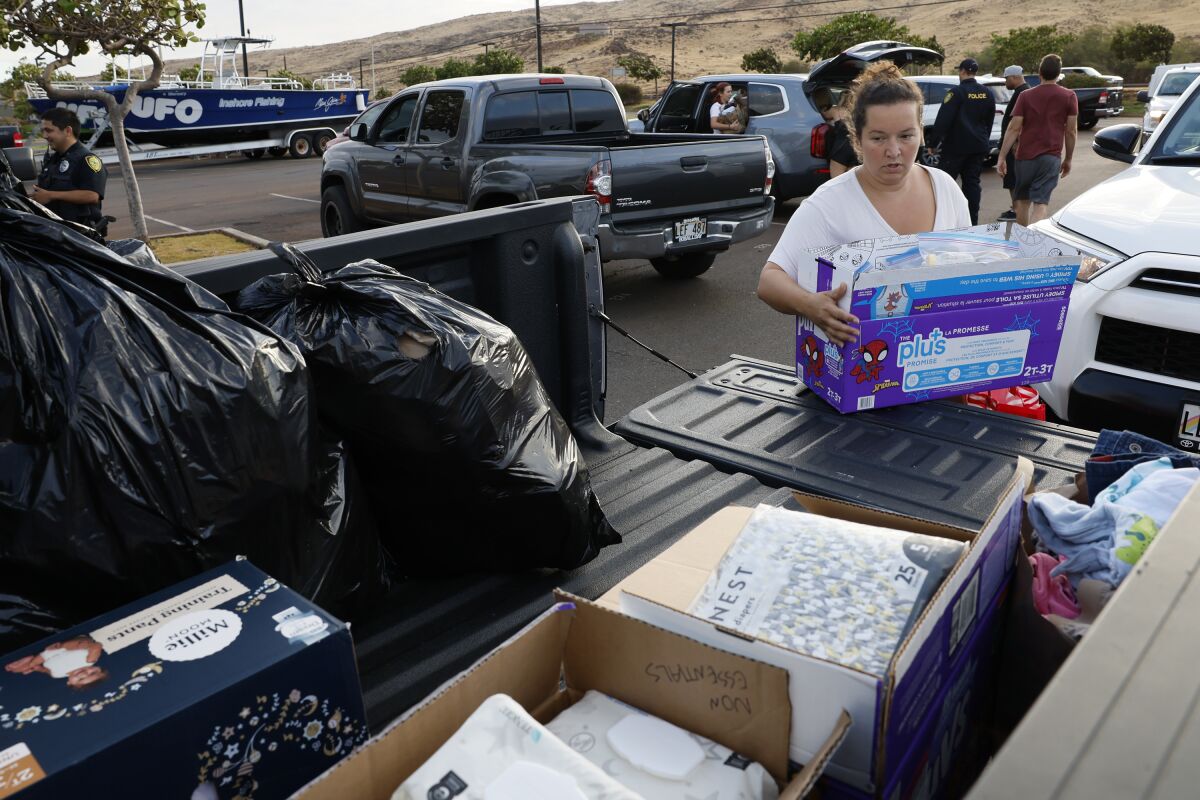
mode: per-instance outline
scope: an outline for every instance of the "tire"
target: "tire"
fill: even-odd
[[[673,257],[650,258],[650,263],[662,277],[674,280],[695,278],[707,271],[715,261],[717,253],[705,252]]]
[[[288,149],[289,154],[293,158],[307,158],[313,154],[313,145],[312,141],[307,135],[297,134],[291,140]]]
[[[918,162],[927,167],[932,168],[938,168],[940,164],[940,155],[932,153],[926,148],[922,146],[918,154]]]
[[[1090,130],[1096,126],[1099,120],[1095,117],[1084,120],[1085,119],[1080,119],[1077,126],[1079,130]]]
[[[323,237],[330,237],[359,231],[365,228],[353,211],[343,187],[339,185],[328,186],[323,192],[321,202],[321,228]]]
[[[261,148],[252,149],[243,151],[243,155],[248,159],[253,160],[261,159],[265,153],[265,150]]]
[[[328,132],[313,134],[312,141],[313,149],[316,156],[323,156],[327,149],[329,143],[333,140],[334,136]]]
[[[276,158],[281,158],[288,153],[288,149],[283,147],[270,147],[267,152],[273,157]]]

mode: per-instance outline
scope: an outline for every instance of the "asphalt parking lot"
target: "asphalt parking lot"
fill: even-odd
[[[708,274],[690,281],[665,281],[644,261],[610,262],[605,269],[606,310],[618,323],[691,370],[700,372],[724,362],[733,353],[787,364],[794,358],[794,321],[767,308],[755,296],[758,273],[799,201],[793,200],[779,208],[769,232],[723,253]],[[267,159],[255,161],[234,157],[142,164],[136,171],[152,235],[229,226],[272,240],[300,241],[321,236],[318,215],[320,160]],[[684,374],[611,332],[608,340],[609,382],[607,419],[611,421],[687,378]],[[1053,195],[1052,211],[1124,168],[1123,164],[1103,159],[1091,152],[1092,131],[1080,131],[1073,170]],[[113,238],[132,235],[120,172],[112,168],[104,209],[119,220],[109,228]],[[1008,205],[1008,197],[994,169],[984,173],[981,220],[995,219]],[[1103,122],[1097,130],[1120,121]]]

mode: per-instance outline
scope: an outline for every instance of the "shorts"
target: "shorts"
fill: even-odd
[[[1013,148],[1006,157],[1005,161],[1006,165],[1006,173],[1002,181],[1003,188],[1012,191],[1015,186],[1016,175],[1015,162],[1015,148]]]
[[[1015,164],[1015,180],[1013,191],[1015,200],[1026,200],[1038,204],[1049,204],[1051,194],[1057,185],[1061,169],[1061,159],[1054,155],[1044,154],[1029,160],[1016,159]]]

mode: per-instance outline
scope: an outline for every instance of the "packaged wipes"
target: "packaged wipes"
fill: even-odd
[[[579,755],[535,720],[515,701],[506,695],[498,694],[488,698],[441,748],[397,789],[391,800],[573,800],[645,800],[606,775],[604,771]]]
[[[691,607],[690,614],[797,652],[850,667],[882,677],[899,645],[961,555],[966,545],[960,542],[759,505]]]
[[[574,750],[625,786],[649,800],[687,800],[692,797],[713,800],[777,800],[778,791],[774,781],[762,766],[717,743],[652,716],[599,692],[589,690],[580,701],[558,715],[546,727]]]

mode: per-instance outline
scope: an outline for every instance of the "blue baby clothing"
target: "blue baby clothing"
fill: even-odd
[[[1067,574],[1074,586],[1083,578],[1102,580],[1113,586],[1118,585],[1200,477],[1200,470],[1194,467],[1175,469],[1169,456],[1136,465],[1101,492],[1091,507],[1075,502],[1055,493],[1036,494],[1028,503],[1029,518],[1043,547],[1067,559],[1052,571],[1052,575]]]
[[[1129,431],[1102,430],[1099,435],[1090,460],[1084,465],[1090,502],[1094,502],[1099,493],[1135,466],[1166,456],[1174,467],[1200,467],[1200,454],[1188,453],[1146,436]]]

